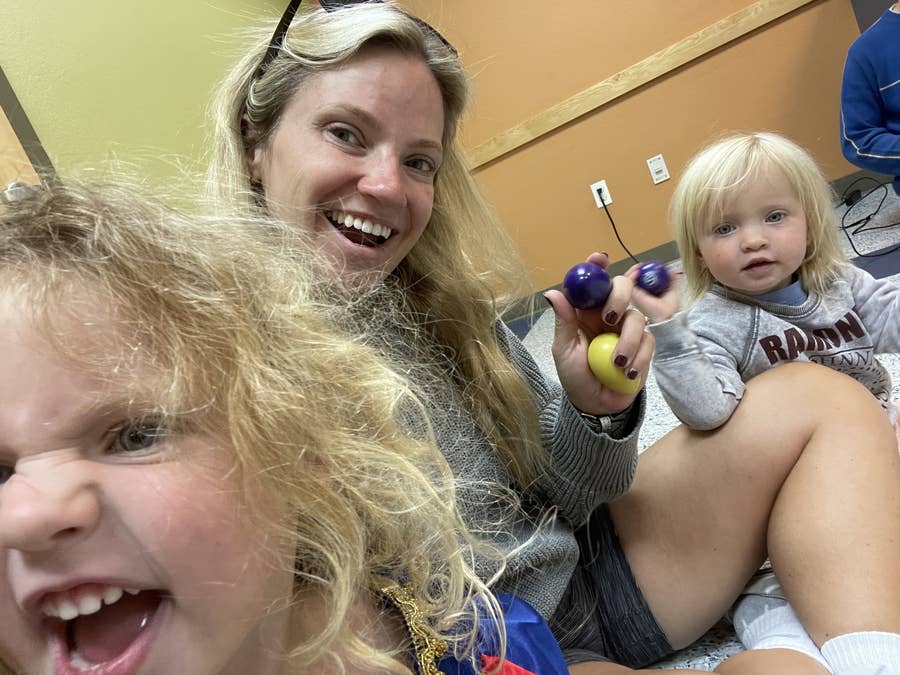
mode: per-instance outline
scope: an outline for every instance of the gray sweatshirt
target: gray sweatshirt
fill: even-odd
[[[900,344],[900,287],[889,281],[875,279],[867,272],[847,263],[826,295],[811,293],[801,305],[776,304],[738,293],[717,284],[689,310],[679,312],[672,319],[647,327],[657,340],[653,368],[662,394],[676,416],[689,427],[707,430],[722,426],[732,414],[744,392],[744,382],[770,368],[793,361],[807,361],[824,365],[851,376],[869,389],[885,408],[894,422],[890,375],[874,354],[898,351]]]

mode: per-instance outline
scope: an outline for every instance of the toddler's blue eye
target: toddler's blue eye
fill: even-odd
[[[117,432],[114,439],[114,452],[133,453],[145,451],[167,437],[167,430],[155,424],[150,423],[144,424],[135,423],[126,425]]]
[[[14,475],[15,471],[13,467],[7,466],[0,466],[0,486],[6,482]]]
[[[728,223],[722,223],[715,227],[713,231],[715,235],[724,235],[728,234],[734,230],[734,226]]]

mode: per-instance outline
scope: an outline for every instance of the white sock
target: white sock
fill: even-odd
[[[833,672],[838,675],[900,675],[900,634],[887,632],[869,631],[840,635],[825,642],[821,651]]]
[[[810,638],[787,601],[777,597],[748,595],[741,598],[734,611],[734,627],[739,638],[746,649],[789,649],[805,654],[830,670],[829,665],[816,645]]]

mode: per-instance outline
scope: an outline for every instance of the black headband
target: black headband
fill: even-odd
[[[283,45],[284,38],[302,0],[290,0],[274,31],[264,56],[253,76],[253,81],[259,79],[264,73]],[[330,12],[345,6],[367,2],[379,2],[383,0],[320,0],[320,6],[325,12]],[[454,56],[458,56],[457,50],[433,27],[423,20],[410,14],[406,14],[418,25],[435,36],[452,52]]]

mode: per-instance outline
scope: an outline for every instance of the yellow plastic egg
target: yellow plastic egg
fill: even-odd
[[[640,390],[643,381],[639,378],[632,380],[627,378],[624,369],[616,367],[612,361],[613,352],[618,341],[618,335],[613,333],[604,333],[596,336],[591,342],[588,349],[588,363],[591,370],[597,379],[609,388],[621,393],[633,394]]]

